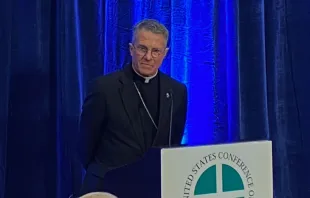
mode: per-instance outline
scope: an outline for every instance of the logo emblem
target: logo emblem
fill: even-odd
[[[204,157],[194,165],[190,175],[189,174],[186,180],[183,196],[185,198],[255,198],[254,183],[253,177],[249,169],[243,161],[237,156],[233,154],[226,152],[219,152],[210,154]]]
[[[235,169],[228,165],[224,164],[213,165],[209,168],[205,170],[199,178],[195,187],[194,193],[194,197],[201,197],[210,198],[214,197],[215,193],[217,197],[226,198],[245,198],[245,194],[243,181],[239,174]]]

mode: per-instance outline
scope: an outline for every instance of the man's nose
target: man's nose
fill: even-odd
[[[151,60],[152,58],[152,51],[148,50],[145,56],[145,57],[147,60]]]

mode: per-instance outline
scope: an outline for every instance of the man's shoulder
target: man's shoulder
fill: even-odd
[[[169,84],[173,87],[171,88],[178,89],[186,89],[186,85],[182,82],[164,73],[162,73],[162,74],[167,81],[169,81]]]
[[[96,89],[96,90],[100,89],[100,90],[111,87],[116,86],[119,84],[119,80],[117,80],[121,77],[122,73],[122,70],[118,70],[120,71],[115,71],[108,74],[103,75],[99,76],[98,76],[90,81],[90,88],[91,90]]]
[[[116,80],[123,74],[123,70],[116,70],[118,71],[114,71],[104,75],[99,76],[95,79],[98,81],[109,81],[113,80],[112,81]]]

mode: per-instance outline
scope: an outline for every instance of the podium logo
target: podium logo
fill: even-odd
[[[193,167],[191,171],[186,180],[184,189],[183,198],[255,198],[254,184],[254,180],[250,171],[246,164],[237,156],[231,153],[225,152],[220,152],[218,153],[213,153],[206,156],[199,160]]]

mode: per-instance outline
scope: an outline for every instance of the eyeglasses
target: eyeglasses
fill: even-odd
[[[138,55],[143,56],[145,56],[147,54],[148,50],[148,48],[144,46],[138,45],[140,46],[134,46],[133,44],[133,46],[135,49]],[[151,52],[152,57],[155,58],[159,57],[163,52],[162,50],[158,49],[154,48],[156,49],[152,49]]]

